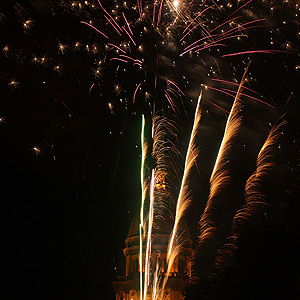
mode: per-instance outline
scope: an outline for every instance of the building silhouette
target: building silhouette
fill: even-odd
[[[123,252],[126,259],[126,266],[125,275],[121,276],[117,276],[117,278],[113,283],[116,295],[116,300],[140,300],[139,273],[139,251],[140,247],[139,240],[139,216],[136,214],[130,225]],[[166,300],[181,300],[183,297],[181,292],[185,285],[184,276],[189,271],[188,268],[192,252],[192,241],[185,221],[182,221],[180,230],[181,234],[180,239],[182,243],[182,247],[177,259],[173,264],[166,287],[167,295]],[[163,274],[167,271],[166,258],[167,249],[170,233],[172,232],[173,222],[172,218],[168,218],[160,221],[156,228],[153,228],[152,241],[152,252],[151,259],[153,263],[159,261],[161,268],[161,273]],[[151,299],[150,295],[148,295],[147,299]]]

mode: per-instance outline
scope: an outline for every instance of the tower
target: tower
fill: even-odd
[[[140,300],[139,273],[139,221],[139,217],[137,214],[131,222],[127,237],[125,241],[125,248],[123,252],[126,259],[126,270],[124,276],[117,276],[117,279],[113,283],[116,295],[116,300]],[[182,233],[181,237],[182,243],[181,251],[173,265],[166,285],[167,297],[168,300],[179,300],[183,299],[181,292],[185,284],[183,277],[189,264],[192,253],[192,243],[186,223],[182,221],[180,230]],[[163,221],[159,227],[154,230],[152,237],[152,246],[155,253],[151,257],[152,260],[159,260],[162,274],[166,272],[166,259],[167,249],[170,233],[172,232],[173,222],[171,218]]]

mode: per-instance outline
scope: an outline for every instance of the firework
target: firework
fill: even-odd
[[[166,202],[166,194],[164,191],[162,194],[155,190],[159,190],[161,185],[163,190],[165,190],[163,183],[166,170],[166,166],[161,162],[165,160],[164,153],[159,150],[166,149],[160,145],[165,146],[165,143],[159,143],[155,137],[156,143],[153,147],[155,150],[155,155],[159,163],[156,168],[152,173],[150,187],[150,197],[148,217],[148,224],[145,253],[143,254],[142,229],[140,233],[140,266],[144,266],[144,274],[142,272],[143,268],[140,267],[140,280],[141,282],[144,275],[144,284],[140,286],[140,294],[142,299],[146,299],[148,290],[150,289],[151,297],[153,299],[165,298],[166,294],[165,289],[169,277],[170,271],[180,252],[181,245],[179,236],[183,233],[178,229],[178,225],[187,207],[190,200],[187,187],[188,181],[187,179],[197,156],[197,152],[195,144],[195,139],[201,116],[200,109],[200,104],[201,96],[200,94],[195,113],[195,117],[189,144],[186,156],[185,167],[180,190],[177,201],[174,225],[170,235],[169,244],[167,250],[167,268],[164,274],[161,273],[161,267],[158,263],[154,264],[151,264],[150,260],[152,249],[151,243],[152,239],[152,231],[154,219],[155,218],[154,213],[159,217],[164,217],[162,210],[162,204],[160,201]],[[163,131],[159,128],[165,124],[159,121],[155,131],[161,135]],[[150,273],[154,274],[152,283],[150,288]],[[155,203],[160,210],[153,211]],[[140,228],[143,229],[142,222],[142,213],[140,219],[141,219]],[[141,207],[141,213],[144,209],[143,203]],[[143,128],[142,126],[142,141],[143,139]],[[144,256],[144,262],[141,261]]]
[[[176,209],[174,227],[171,236],[168,248],[168,260],[172,252],[174,240],[177,230],[178,224],[187,206],[189,201],[188,202],[189,196],[187,190],[188,190],[187,185],[187,179],[189,175],[191,168],[195,162],[198,153],[197,152],[195,144],[195,139],[200,120],[201,119],[200,102],[202,95],[202,93],[199,97],[197,107],[196,106],[195,118],[192,131],[188,148],[186,158],[183,177],[177,202]]]
[[[118,175],[117,171],[123,137],[127,138],[132,128],[134,133],[142,114],[141,146],[136,145],[135,154],[141,149],[141,174],[140,178],[141,194],[139,252],[139,266],[140,300],[145,300],[149,291],[152,299],[165,298],[168,284],[168,274],[173,272],[181,247],[181,229],[179,225],[192,193],[189,183],[190,177],[189,171],[195,163],[197,152],[192,144],[202,145],[198,171],[201,176],[200,190],[210,191],[207,203],[202,195],[195,199],[205,208],[199,209],[200,239],[197,249],[202,251],[207,243],[217,240],[221,231],[226,231],[216,250],[224,243],[229,226],[221,224],[227,217],[224,207],[231,199],[226,189],[234,184],[228,155],[237,135],[260,144],[255,135],[263,136],[265,127],[270,126],[285,111],[291,124],[298,124],[297,108],[299,72],[299,4],[295,1],[217,1],[207,0],[171,1],[167,0],[149,1],[63,1],[46,5],[39,1],[31,1],[29,5],[17,0],[4,5],[7,9],[0,12],[0,24],[3,34],[1,50],[2,62],[0,81],[2,85],[3,99],[0,122],[5,137],[14,123],[19,129],[18,138],[26,144],[22,146],[34,161],[39,162],[50,156],[51,163],[59,163],[65,155],[71,162],[70,148],[63,154],[62,140],[68,141],[73,131],[80,128],[101,128],[99,140],[111,150],[120,146],[115,158],[114,151],[101,150],[97,168],[103,169],[103,186],[112,186]],[[273,161],[280,158],[269,157],[264,150],[260,155],[262,161],[258,162],[255,178],[249,177],[246,188],[246,205],[259,215],[260,209],[250,202],[265,204],[264,193],[257,188],[273,167]],[[155,235],[170,218],[174,223],[167,252],[167,265],[163,265],[154,246]],[[189,135],[185,122],[190,122],[201,87],[203,96],[201,102],[203,126],[200,139],[194,137],[198,121],[194,123],[189,146],[185,144],[185,137]],[[205,147],[218,138],[217,130],[228,114],[224,137],[210,178],[214,149],[208,149],[212,154],[205,156]],[[88,148],[82,173],[86,172],[86,167],[93,141],[85,148],[87,134],[75,135],[79,142],[72,144],[72,153]],[[286,168],[296,173],[299,165],[285,153],[291,151],[276,143],[271,148],[277,147]],[[237,215],[235,206],[229,219],[235,218],[235,228],[240,227],[247,215],[240,210]],[[253,61],[242,88],[239,82],[249,60]],[[294,143],[298,143],[299,134],[287,131]],[[232,243],[229,253],[233,256],[240,244]],[[241,123],[242,113],[244,128],[248,122],[253,129],[246,132]],[[242,149],[254,151],[249,144],[245,142]],[[77,174],[77,178],[88,181],[86,174]],[[106,182],[113,168],[112,182]],[[188,148],[186,158],[179,153]],[[237,210],[245,203],[239,202]],[[83,157],[79,151],[75,157]],[[264,197],[260,203],[257,197]],[[109,164],[116,162],[112,169]],[[229,109],[234,98],[234,106]],[[199,270],[203,267],[199,261]],[[152,126],[152,133],[147,131]],[[267,157],[267,163],[262,162]]]
[[[199,222],[200,234],[198,238],[198,244],[197,249],[194,254],[194,264],[199,263],[201,254],[200,254],[207,246],[213,247],[214,251],[211,250],[210,260],[211,258],[215,254],[216,248],[215,244],[220,243],[220,236],[225,229],[225,225],[228,221],[224,215],[223,219],[225,219],[222,224],[217,216],[219,212],[226,210],[233,204],[229,203],[222,203],[226,200],[220,198],[228,188],[230,181],[230,175],[228,165],[228,153],[235,138],[239,130],[242,120],[241,114],[243,103],[241,100],[241,91],[244,84],[248,68],[246,68],[245,72],[240,84],[233,104],[229,115],[227,121],[224,134],[214,167],[210,179],[210,191],[206,206]],[[193,265],[194,271],[202,267],[201,264],[197,266]],[[201,271],[197,271],[198,274]]]
[[[263,222],[269,222],[268,215],[272,218],[284,218],[285,211],[287,208],[287,195],[282,186],[278,187],[269,186],[268,181],[272,176],[276,168],[276,154],[278,151],[278,145],[283,136],[287,122],[283,119],[284,115],[271,129],[263,145],[258,154],[256,162],[256,170],[247,180],[245,188],[245,203],[243,207],[236,212],[232,224],[232,233],[227,242],[219,251],[215,261],[214,272],[216,274],[224,269],[225,264],[226,265],[234,264],[235,259],[235,255],[239,250],[239,240],[244,236],[244,230],[250,230],[254,227],[261,227]],[[272,196],[268,191],[269,187],[272,190],[276,190]]]

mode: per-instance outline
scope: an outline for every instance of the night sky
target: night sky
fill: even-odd
[[[204,210],[209,192],[209,180],[223,135],[226,122],[237,88],[247,65],[251,60],[243,94],[243,120],[239,133],[230,150],[228,162],[231,171],[231,185],[221,198],[233,199],[234,205],[219,211],[221,221],[224,214],[233,214],[243,206],[245,181],[255,170],[256,157],[273,125],[284,119],[287,121],[273,157],[274,168],[266,180],[265,190],[271,202],[269,211],[264,211],[267,222],[258,218],[248,226],[236,229],[240,236],[235,262],[231,262],[210,281],[209,273],[203,272],[203,280],[186,292],[191,299],[241,299],[299,299],[299,275],[300,262],[299,143],[300,90],[299,23],[300,4],[295,1],[216,1],[187,1],[183,9],[185,14],[178,14],[178,24],[170,26],[176,17],[176,11],[170,2],[164,2],[160,23],[153,27],[153,2],[143,3],[145,18],[139,22],[139,8],[136,2],[106,1],[58,1],[39,0],[25,1],[1,0],[0,5],[0,139],[2,247],[1,268],[4,279],[0,299],[115,299],[112,282],[117,274],[124,274],[124,262],[122,251],[130,222],[140,206],[140,146],[141,114],[146,116],[146,138],[151,145],[151,122],[154,111],[169,118],[176,124],[177,132],[173,140],[180,153],[176,159],[178,175],[168,178],[174,196],[178,191],[197,99],[202,89],[202,116],[196,143],[199,150],[197,165],[191,172],[189,185],[193,199],[186,215],[193,242],[197,244],[197,224]],[[186,47],[211,33],[213,37],[204,41],[200,48],[184,53]],[[181,40],[191,19],[196,27],[185,39],[185,45]],[[114,16],[117,23],[125,28],[121,34],[110,23],[110,13]],[[234,30],[223,41],[218,37],[243,23],[244,30]],[[156,162],[149,155],[147,170],[148,174]],[[91,24],[103,33],[97,31],[81,21]],[[251,290],[250,296],[245,296],[244,290]],[[196,21],[197,12],[205,11]],[[131,25],[125,23],[122,11]]]

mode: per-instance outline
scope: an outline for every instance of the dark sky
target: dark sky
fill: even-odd
[[[282,153],[283,168],[288,168],[295,178],[299,168],[299,64],[299,33],[298,10],[293,1],[288,4],[277,4],[281,1],[255,1],[236,13],[243,23],[265,17],[263,26],[247,30],[248,38],[224,41],[225,47],[213,47],[198,54],[179,56],[184,46],[179,42],[183,29],[179,27],[172,31],[172,40],[166,38],[166,25],[171,17],[165,13],[166,22],[161,24],[161,32],[138,33],[142,25],[135,22],[138,14],[129,7],[124,9],[134,31],[134,38],[144,46],[144,53],[132,46],[131,56],[144,62],[141,71],[129,63],[125,65],[111,59],[119,56],[105,45],[129,40],[128,36],[119,37],[106,20],[98,2],[70,1],[48,1],[44,0],[18,1],[7,0],[0,3],[0,121],[0,139],[2,247],[2,272],[4,279],[0,299],[114,299],[112,281],[117,273],[122,273],[123,261],[122,250],[131,218],[139,208],[140,122],[142,113],[146,114],[146,131],[150,141],[150,113],[154,106],[176,120],[178,127],[178,148],[184,155],[187,146],[196,100],[203,84],[220,89],[234,87],[211,80],[213,78],[236,82],[241,80],[247,62],[251,59],[247,87],[261,94],[267,105],[245,96],[244,121],[239,138],[232,152],[232,164],[238,184],[242,184],[255,168],[255,157],[271,127],[284,112],[289,122],[288,139]],[[197,162],[200,171],[193,170],[191,184],[194,201],[190,210],[190,229],[195,240],[197,221],[201,214],[208,192],[208,182],[233,98],[211,89],[205,90],[202,103],[203,118],[198,136],[200,155]],[[185,93],[183,97],[175,96],[179,112],[175,114],[163,94],[167,87],[165,77],[175,81]],[[217,25],[223,23],[238,7],[233,0],[233,7],[214,11],[205,16],[206,23],[214,19]],[[236,52],[265,49],[281,51],[275,54],[256,54],[221,58],[222,55]],[[90,21],[111,37],[108,41],[91,28],[79,21]],[[117,2],[105,1],[104,5],[108,11],[116,9]],[[190,43],[204,33],[200,30],[191,36]],[[195,13],[202,3],[196,0],[191,9]],[[132,99],[138,83],[142,88],[136,92],[135,104]],[[149,99],[144,100],[145,91],[151,93]],[[157,89],[153,88],[157,74]],[[151,27],[148,19],[144,27]],[[249,91],[252,97],[261,97]]]

